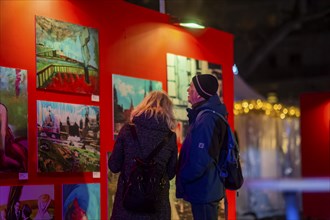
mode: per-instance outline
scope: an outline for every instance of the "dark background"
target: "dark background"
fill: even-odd
[[[234,61],[238,67],[239,75],[258,92],[266,98],[270,92],[276,94],[279,102],[290,105],[299,105],[299,95],[306,92],[315,92],[330,91],[330,0],[159,0],[125,0],[131,3],[154,10],[159,11],[160,2],[165,2],[165,12],[175,19],[194,18],[202,22],[205,26],[231,33],[235,36],[234,49]]]

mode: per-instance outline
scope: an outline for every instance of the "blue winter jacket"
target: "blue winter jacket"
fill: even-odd
[[[188,109],[189,127],[186,137],[181,148],[176,179],[176,194],[177,198],[182,198],[188,202],[197,204],[213,202],[221,200],[224,196],[224,188],[219,176],[216,166],[219,156],[221,147],[224,141],[226,130],[226,125],[217,115],[210,112],[205,112],[196,118],[199,112],[206,108],[216,111],[226,117],[227,113],[225,106],[220,101],[218,96],[215,95],[211,97],[204,103],[193,109]]]

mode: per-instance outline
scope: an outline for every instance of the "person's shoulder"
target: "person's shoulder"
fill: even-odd
[[[132,123],[128,122],[126,123],[122,126],[121,130],[126,132],[127,131],[131,129],[133,125],[134,126],[136,126]]]
[[[214,110],[210,109],[204,109],[202,110],[198,113],[197,120],[201,121],[208,120],[212,120],[217,118],[216,114],[217,114]]]
[[[122,137],[126,136],[127,133],[130,132],[131,127],[129,126],[132,126],[128,123],[125,123],[120,129],[118,133],[118,136]]]
[[[196,121],[197,125],[201,125],[205,124],[210,125],[218,124],[220,122],[224,127],[226,124],[225,120],[226,120],[224,115],[219,112],[216,111],[211,109],[205,109],[201,111],[199,117],[198,115],[198,119]]]
[[[193,125],[193,129],[196,130],[194,129],[202,130],[206,128],[207,127],[212,126],[215,122],[216,121],[212,113],[206,112],[202,112],[197,116],[195,121]]]

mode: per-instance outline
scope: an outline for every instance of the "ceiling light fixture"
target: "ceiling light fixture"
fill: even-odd
[[[188,28],[197,29],[204,29],[205,27],[200,20],[196,19],[187,18],[181,19],[176,18],[172,17],[172,23],[179,26]]]
[[[194,22],[180,22],[179,25],[184,27],[198,29],[203,29],[206,27],[202,25]]]

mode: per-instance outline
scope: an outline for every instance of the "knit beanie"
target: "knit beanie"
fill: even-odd
[[[195,75],[192,79],[192,81],[199,95],[206,99],[208,99],[212,96],[216,94],[218,89],[218,81],[215,76],[214,76],[210,74],[204,74],[200,75]]]

